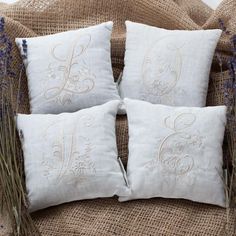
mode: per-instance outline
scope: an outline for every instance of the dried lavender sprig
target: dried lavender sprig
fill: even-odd
[[[218,22],[220,27],[223,32],[228,35],[230,34],[230,31],[228,31],[225,25],[223,20],[220,18],[219,17]]]
[[[11,67],[12,59],[11,50],[12,52],[12,43],[8,36],[6,35],[4,31],[5,27],[5,21],[3,17],[0,17],[0,46],[0,76],[3,77],[15,77],[15,74]]]
[[[236,171],[235,167],[236,157],[236,143],[235,145],[236,131],[235,129],[236,125],[236,90],[236,35],[232,35],[234,36],[231,36],[230,40],[232,47],[232,55],[227,64],[229,71],[229,76],[227,80],[225,81],[224,86],[224,101],[228,108],[227,116],[228,124],[226,135],[227,135],[228,145],[229,149],[229,153],[231,157],[227,162],[227,168],[229,176],[229,199],[233,201],[233,195],[235,195],[236,194],[236,190],[233,185],[234,181],[236,181]],[[230,33],[226,28],[223,21],[220,18],[219,21],[220,26],[224,33],[230,35]],[[219,55],[217,56],[221,70],[221,74],[223,77],[222,62],[221,57]],[[233,162],[232,163],[232,169],[231,171],[228,164],[229,161]]]
[[[14,118],[16,111],[14,111],[12,107],[13,95],[13,85],[11,82],[15,75],[11,69],[12,57],[11,58],[12,45],[10,40],[4,32],[5,19],[0,17],[0,39],[1,43],[0,52],[0,79],[1,85],[0,112],[0,183],[2,188],[3,200],[4,205],[7,210],[11,220],[13,228],[13,235],[40,235],[31,218],[27,209],[27,199],[24,181],[23,158],[23,154],[19,144],[19,139]],[[20,92],[21,72],[18,82],[18,90],[17,101],[20,97]],[[5,89],[8,93],[4,93]]]

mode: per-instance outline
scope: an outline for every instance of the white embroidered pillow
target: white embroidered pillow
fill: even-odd
[[[111,63],[110,48],[110,41],[113,23],[109,22],[82,29],[45,36],[25,39],[17,38],[16,42],[24,57],[28,82],[31,112],[34,113],[51,113],[55,114],[63,112],[73,112],[82,109],[102,104],[111,100],[115,100],[120,99],[114,80]]]
[[[221,30],[199,30],[195,31],[173,30],[167,30],[146,25],[126,21],[127,33],[125,59],[125,66],[122,80],[120,86],[120,93],[122,98],[129,98],[142,100],[157,104],[162,104],[176,106],[196,106],[198,107],[205,106],[208,87],[210,69],[215,49],[221,34]]]
[[[118,200],[123,201],[134,199],[141,199],[157,197],[172,198],[182,198],[198,202],[213,204],[225,207],[225,201],[224,186],[222,178],[222,166],[223,162],[222,157],[222,148],[226,119],[226,106],[200,108],[180,107],[172,107],[161,105],[156,105],[141,101],[125,99],[125,105],[128,117],[129,133],[129,155],[127,169],[127,175],[129,184],[131,188],[131,196],[121,197]]]
[[[30,115],[23,115],[19,114],[17,117],[17,124],[21,139],[24,155],[24,160],[27,191],[30,203],[30,211],[34,211],[51,206],[67,202],[84,199],[89,199],[103,197],[111,197],[115,195],[128,195],[130,192],[126,185],[125,178],[122,171],[122,165],[118,158],[116,142],[115,123],[119,101],[111,101],[103,105],[81,110],[75,113],[63,113],[59,115],[40,115],[36,114]]]

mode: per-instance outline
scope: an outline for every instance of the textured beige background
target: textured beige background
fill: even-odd
[[[201,0],[204,2],[214,9],[215,9],[222,0]],[[18,1],[16,0],[0,0],[0,2],[12,3]]]

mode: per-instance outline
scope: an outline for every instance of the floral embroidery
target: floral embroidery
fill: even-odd
[[[87,34],[81,36],[69,45],[68,52],[66,56],[61,54],[60,46],[61,47],[65,45],[59,44],[55,45],[51,50],[51,56],[57,61],[56,65],[59,61],[60,65],[55,67],[54,63],[50,63],[48,67],[49,77],[44,82],[45,90],[44,95],[44,99],[53,101],[62,105],[72,103],[72,99],[74,95],[76,95],[89,92],[94,88],[96,76],[92,72],[83,57],[91,43],[91,35]],[[57,83],[60,85],[54,86],[51,85]]]
[[[160,147],[159,145],[158,155],[157,159],[149,161],[146,165],[146,167],[153,170],[156,166],[160,165],[168,172],[178,176],[184,175],[191,171],[194,166],[194,160],[193,158],[194,154],[194,150],[199,149],[202,145],[202,139],[199,135],[195,134],[190,134],[185,130],[193,125],[196,119],[195,115],[191,113],[182,113],[174,117],[169,116],[165,118],[164,123],[166,128],[168,128],[174,132],[167,136],[161,141]]]
[[[140,92],[145,97],[153,97],[152,99],[162,99],[162,97],[167,97],[168,100],[174,100],[172,94],[169,92],[173,92],[180,78],[182,69],[182,56],[181,49],[185,44],[184,42],[181,46],[177,46],[172,43],[168,44],[168,40],[172,37],[170,36],[165,36],[158,40],[148,49],[144,59],[142,70],[142,77],[143,85]],[[179,91],[178,89],[174,92],[178,93]],[[165,44],[161,43],[165,40]],[[181,93],[185,93],[185,91],[181,91]]]
[[[147,92],[143,87],[140,92],[140,99],[144,101],[148,101],[147,100],[152,103],[163,104],[167,105],[178,106],[179,105],[179,101],[180,99],[184,99],[186,96],[186,92],[184,89],[180,88],[173,88],[171,93],[163,95],[164,96],[159,96],[151,94],[152,93],[147,93]]]
[[[42,165],[44,169],[44,175],[49,181],[53,180],[53,184],[59,184],[62,180],[67,182],[68,184],[73,183],[76,177],[76,181],[84,181],[89,176],[93,176],[96,172],[95,163],[91,159],[92,145],[89,138],[79,135],[79,131],[77,127],[75,127],[71,130],[66,130],[58,129],[64,121],[60,121],[53,124],[48,127],[45,132],[45,141],[48,145],[51,139],[50,134],[53,133],[57,132],[57,139],[51,142],[51,153],[44,153],[43,156]],[[93,118],[89,117],[85,120],[85,117],[82,117],[80,121],[85,121],[86,122],[85,126],[90,127],[92,122]]]

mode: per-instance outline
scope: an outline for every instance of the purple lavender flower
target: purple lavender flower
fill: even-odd
[[[236,35],[233,35],[231,38],[232,45],[233,45],[235,49],[236,45]]]
[[[26,53],[27,53],[27,42],[24,38],[22,41],[23,52]]]
[[[230,39],[232,46],[232,57],[228,60],[227,64],[229,72],[229,78],[225,81],[224,86],[224,99],[225,105],[229,106],[228,107],[228,121],[233,120],[230,118],[236,118],[234,117],[235,113],[234,115],[235,108],[234,110],[235,105],[236,87],[236,35],[233,35]],[[219,19],[219,25],[222,30],[225,34],[230,35],[230,33],[225,26],[225,25],[222,19]],[[219,64],[221,68],[221,73],[222,71],[223,63],[221,57],[219,53],[216,53],[217,58],[219,62]]]
[[[22,57],[23,61],[25,59],[27,59],[27,54],[28,48],[26,39],[23,39],[22,42],[22,46],[23,50]]]
[[[235,80],[235,76],[236,62],[236,58],[231,58],[228,62],[229,74],[231,79]]]
[[[12,58],[11,54],[12,50],[12,44],[10,40],[7,36],[4,31],[5,25],[5,21],[3,17],[0,17],[0,41],[1,45],[0,52],[0,77],[15,77],[15,73],[12,70],[11,64],[12,62]]]
[[[229,61],[229,74],[232,82],[231,87],[232,94],[234,98],[234,102],[233,106],[235,106],[236,89],[236,52],[235,54],[236,50],[236,35],[234,35],[231,39],[231,40],[233,47],[233,56]]]
[[[7,36],[4,31],[5,27],[5,21],[3,17],[0,17],[0,62],[0,94],[8,89],[10,85],[10,78],[15,78],[15,74],[11,67],[12,61],[13,59],[11,54],[12,52],[12,44],[10,40]]]
[[[230,33],[231,32],[226,29],[228,28],[226,28],[224,23],[222,19],[218,19],[219,25],[221,29],[225,34],[229,35]]]
[[[0,17],[0,32],[3,32],[4,30],[5,21],[3,17]]]

